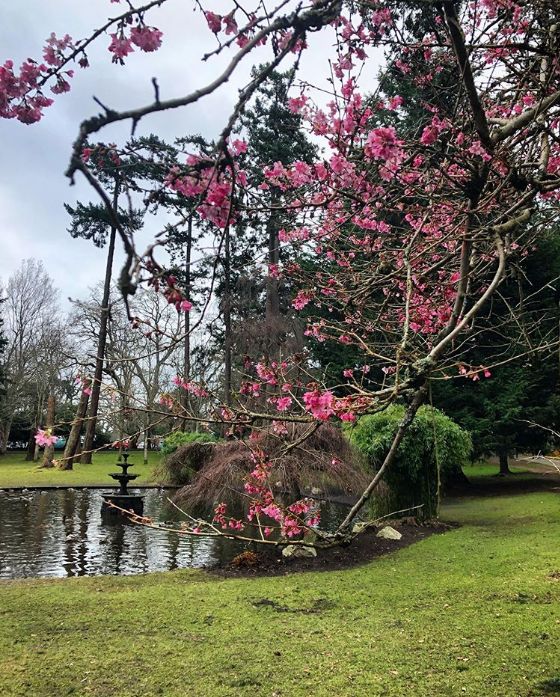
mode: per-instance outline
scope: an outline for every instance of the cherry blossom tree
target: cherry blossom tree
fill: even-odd
[[[80,174],[92,185],[111,216],[127,256],[120,283],[125,301],[141,283],[152,287],[180,310],[189,310],[188,299],[156,253],[167,244],[171,232],[166,228],[145,251],[122,225],[103,184],[87,166],[91,138],[112,123],[129,122],[134,130],[148,115],[191,106],[227,83],[246,62],[261,65],[244,86],[210,154],[193,148],[182,163],[170,169],[163,186],[196,203],[196,217],[213,225],[219,253],[233,228],[245,215],[248,192],[253,212],[259,201],[259,190],[252,191],[241,158],[247,143],[234,130],[256,93],[278,66],[298,67],[315,32],[328,32],[334,46],[324,84],[296,81],[287,105],[300,117],[319,148],[314,162],[271,162],[263,168],[261,207],[270,207],[269,187],[282,192],[281,207],[289,212],[290,225],[277,234],[282,244],[293,246],[296,260],[274,270],[276,276],[286,275],[297,289],[292,305],[306,319],[308,340],[354,346],[360,359],[345,368],[338,384],[323,384],[318,366],[301,356],[280,356],[277,361],[247,361],[239,395],[225,406],[216,394],[215,418],[227,424],[234,435],[253,431],[247,442],[255,465],[247,478],[248,522],[230,516],[225,505],[219,505],[210,524],[191,520],[182,530],[188,534],[226,534],[244,539],[249,526],[255,526],[263,543],[274,543],[274,531],[298,544],[310,544],[302,534],[316,527],[318,515],[309,498],[280,506],[269,482],[270,458],[259,445],[259,425],[272,420],[279,439],[290,421],[308,423],[310,432],[327,419],[348,422],[400,400],[406,404],[405,415],[382,464],[334,535],[317,532],[316,545],[331,545],[351,538],[354,521],[390,465],[434,378],[460,375],[469,380],[490,379],[493,364],[467,365],[464,360],[466,342],[476,340],[479,318],[506,277],[512,262],[521,263],[545,228],[557,222],[560,185],[560,73],[558,59],[558,4],[549,0],[521,4],[512,0],[395,2],[380,0],[365,4],[320,0],[310,5],[282,2],[272,9],[231,4],[226,12],[195,3],[209,27],[209,48],[203,60],[230,59],[214,79],[190,93],[162,100],[156,80],[152,103],[119,112],[105,105],[100,114],[81,122],[67,173],[72,182]],[[75,65],[88,66],[87,50],[93,41],[107,41],[114,62],[127,63],[134,51],[156,51],[166,40],[157,25],[157,9],[173,0],[158,0],[138,6],[116,2],[122,11],[83,41],[50,36],[43,51],[43,62],[26,61],[17,72],[10,60],[0,70],[0,115],[27,123],[38,122],[55,95],[68,91]],[[177,385],[194,396],[212,397],[207,387],[178,377]],[[247,397],[266,390],[266,407],[255,410]],[[370,79],[380,48],[386,56],[376,83]]]

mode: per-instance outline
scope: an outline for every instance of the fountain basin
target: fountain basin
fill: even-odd
[[[143,515],[144,505],[144,495],[114,493],[112,492],[105,492],[102,494],[103,498],[101,512],[103,518],[126,520],[126,516],[118,509],[111,506],[111,504],[127,511],[131,511],[138,515]]]

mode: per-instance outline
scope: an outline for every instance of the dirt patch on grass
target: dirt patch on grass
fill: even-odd
[[[350,545],[317,550],[317,556],[307,558],[283,558],[281,547],[257,547],[242,554],[246,561],[238,564],[235,560],[207,569],[210,573],[223,577],[239,577],[278,576],[291,573],[311,571],[331,571],[345,569],[368,562],[376,558],[401,549],[432,535],[442,533],[459,526],[458,525],[436,521],[419,525],[408,521],[390,521],[390,525],[399,531],[403,536],[398,540],[380,538],[376,536],[377,530],[368,531],[356,537]]]

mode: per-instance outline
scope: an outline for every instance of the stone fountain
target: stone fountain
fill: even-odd
[[[119,482],[119,489],[117,493],[107,492],[103,492],[103,501],[101,510],[102,516],[117,517],[121,517],[121,511],[111,506],[113,504],[121,508],[139,515],[143,515],[143,495],[131,494],[128,489],[128,483],[135,479],[140,475],[128,473],[128,468],[134,465],[128,462],[130,454],[125,451],[121,455],[123,461],[119,460],[116,464],[122,468],[122,472],[110,473],[110,477]]]

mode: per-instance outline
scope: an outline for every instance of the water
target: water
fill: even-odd
[[[0,491],[0,578],[7,579],[30,577],[68,577],[89,575],[132,574],[192,567],[211,566],[230,559],[245,548],[242,544],[222,538],[186,537],[131,524],[104,523],[101,518],[102,491],[97,490],[65,490],[15,492]],[[180,519],[180,514],[167,502],[168,492],[154,489],[138,492],[145,495],[143,512],[155,520],[167,521]],[[331,506],[322,512],[325,527],[331,528],[345,511]]]
[[[0,578],[47,577],[64,577],[106,574],[133,574],[215,564],[233,556],[240,547],[234,542],[223,539],[181,537],[170,532],[163,532],[135,525],[118,523],[104,523],[101,519],[102,492],[97,490],[69,490],[14,492],[0,491]],[[158,520],[172,520],[177,514],[167,501],[168,494],[159,490],[144,490],[144,514]]]

